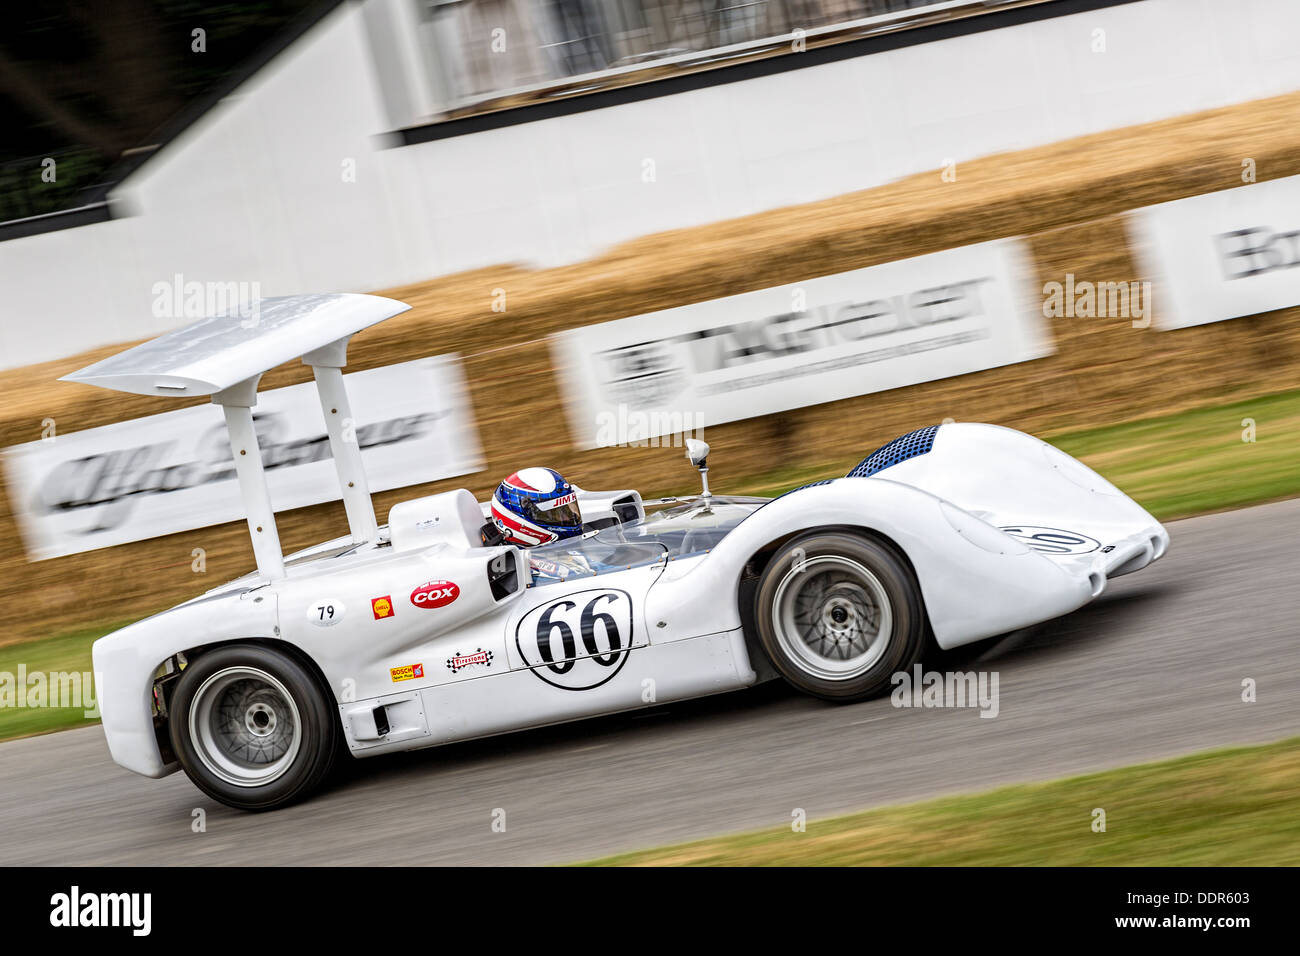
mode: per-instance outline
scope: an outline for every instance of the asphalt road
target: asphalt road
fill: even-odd
[[[818,816],[1011,782],[1045,779],[1236,743],[1264,742],[1300,733],[1300,499],[1174,523],[1169,554],[1150,569],[1114,581],[1106,595],[1080,612],[993,644],[974,666],[999,673],[1000,714],[981,719],[977,710],[895,709],[887,699],[841,707],[801,697],[779,685],[628,715],[356,763],[345,779],[311,802],[270,814],[250,815],[228,810],[202,796],[181,773],[154,782],[114,766],[98,727],[0,744],[0,844],[5,864],[525,864],[572,861],[627,850],[789,822],[793,807],[805,808],[813,827]],[[1258,701],[1240,701],[1244,678],[1257,681]],[[505,810],[506,832],[493,832],[493,813]],[[196,809],[205,812],[205,832],[193,832]]]

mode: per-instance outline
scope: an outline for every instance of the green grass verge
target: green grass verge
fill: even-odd
[[[1162,520],[1236,508],[1300,495],[1300,391],[1293,391],[1160,417],[1050,437],[1050,442],[1101,473]],[[1249,428],[1255,440],[1243,440]]]
[[[784,827],[604,858],[586,865],[698,865],[743,866],[883,865],[1242,866],[1300,864],[1300,814],[1295,813],[1295,794],[1300,792],[1300,738],[1267,745],[1227,749],[1038,784],[1014,785],[984,793],[939,799],[808,822],[803,833]],[[1105,833],[1092,830],[1096,808],[1105,810]]]
[[[97,722],[97,718],[85,717],[85,706],[17,706],[18,699],[32,700],[30,674],[86,674],[92,671],[91,646],[97,638],[123,625],[119,624],[71,632],[24,642],[0,646],[0,740],[49,732]],[[60,703],[56,684],[55,692],[47,691],[46,702]],[[19,683],[20,669],[30,677],[25,686]]]

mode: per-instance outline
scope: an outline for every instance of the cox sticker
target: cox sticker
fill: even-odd
[[[428,609],[444,607],[452,603],[459,597],[460,589],[455,583],[444,580],[436,580],[420,585],[411,592],[410,600],[414,607]]]
[[[344,603],[337,599],[320,599],[309,604],[306,610],[306,617],[311,624],[320,627],[328,627],[336,624],[343,619],[346,609]]]
[[[537,677],[549,684],[564,689],[579,691],[595,688],[612,679],[626,663],[633,640],[633,609],[630,594],[619,589],[600,589],[575,593],[532,609],[523,616],[516,630],[516,645],[524,662]]]

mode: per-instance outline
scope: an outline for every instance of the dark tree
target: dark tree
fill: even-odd
[[[156,132],[195,99],[216,86],[311,7],[322,6],[314,0],[254,0],[250,2],[205,4],[196,0],[47,0],[32,4],[8,4],[0,33],[0,220],[70,205],[84,188],[99,182],[125,152],[154,145]],[[45,156],[58,161],[59,181],[49,185],[39,177]],[[194,30],[204,30],[204,52],[194,51]]]

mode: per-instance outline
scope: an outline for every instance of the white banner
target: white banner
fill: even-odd
[[[242,519],[243,511],[221,409],[209,403],[6,448],[4,456],[11,499],[31,559],[40,560]],[[458,357],[444,355],[345,375],[371,491],[380,491],[478,471],[484,463]],[[281,511],[339,499],[340,491],[314,383],[307,383],[263,392],[253,411],[274,508]]]
[[[567,331],[552,337],[553,354],[563,381],[574,441],[583,448],[630,443],[780,411],[900,387],[1046,356],[1053,351],[1024,243],[1016,238],[960,248]]]
[[[1133,210],[1128,216],[1130,239],[1145,277],[1157,280],[1156,327],[1165,329],[1192,326],[1250,315],[1300,304],[1300,177],[1289,177],[1216,192]]]

